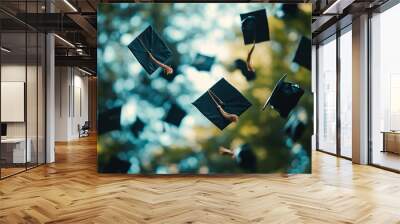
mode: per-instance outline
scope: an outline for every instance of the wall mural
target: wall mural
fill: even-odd
[[[183,174],[286,173],[311,173],[311,147],[313,98],[311,88],[311,4],[248,3],[244,4],[190,3],[147,4],[120,3],[116,4],[99,4],[98,16],[98,171],[102,173],[153,174]]]

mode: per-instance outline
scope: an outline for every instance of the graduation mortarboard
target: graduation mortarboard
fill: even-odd
[[[131,167],[131,163],[125,160],[122,160],[117,157],[118,156],[113,156],[104,164],[100,164],[98,167],[98,171],[101,173],[127,173],[130,167]]]
[[[286,123],[284,127],[285,132],[293,141],[297,141],[302,135],[305,129],[306,125],[306,119],[299,113],[305,113],[305,111],[299,111],[301,112],[296,111],[296,113],[293,113],[290,117],[288,121]]]
[[[236,68],[240,70],[243,75],[246,79],[248,81],[254,80],[256,77],[256,73],[253,71],[249,71],[247,68],[246,62],[245,61],[241,59],[236,59],[234,63]]]
[[[255,48],[255,44],[258,43],[270,40],[269,34],[269,30],[267,17],[265,9],[255,11],[251,12],[242,14],[240,14],[241,22],[241,27],[243,35],[244,43],[245,45],[250,44],[254,44],[248,53],[246,61],[248,71],[254,71],[254,70],[251,64],[251,57],[253,52]]]
[[[100,112],[98,118],[98,131],[99,135],[115,130],[120,130],[121,128],[120,118],[121,116],[121,106],[120,106]]]
[[[233,158],[234,158],[236,162],[239,166],[240,167],[248,172],[254,172],[256,171],[257,163],[257,159],[250,145],[248,144],[244,144],[234,150],[232,150],[222,147],[220,147],[219,152],[223,155],[229,155]]]
[[[268,99],[263,107],[263,110],[269,105],[274,109],[279,112],[280,116],[286,118],[294,107],[296,106],[301,97],[304,93],[304,90],[300,88],[297,84],[286,82],[284,81],[286,77],[286,75],[284,75],[278,82],[273,90],[271,95]]]
[[[241,26],[245,45],[249,44],[258,43],[270,40],[268,23],[266,11],[265,9],[255,11],[251,12],[242,14],[240,14],[241,22]]]
[[[294,58],[293,61],[306,68],[309,70],[311,70],[311,40],[306,37],[303,36],[300,41]]]
[[[281,9],[284,15],[281,17],[284,18],[291,19],[296,17],[299,13],[299,9],[297,4],[282,4]]]
[[[243,144],[242,146],[238,148],[235,152],[235,158],[238,165],[243,169],[248,171],[253,172],[256,170],[256,157],[250,145],[248,144]]]
[[[179,127],[181,122],[186,115],[187,114],[185,110],[184,110],[178,105],[174,103],[175,104],[171,104],[171,106],[166,115],[164,118],[164,121],[171,124],[177,126],[175,127]]]
[[[210,71],[215,61],[215,57],[205,55],[201,54],[197,53],[199,54],[196,54],[195,58],[192,64],[193,68],[194,67],[199,71]]]
[[[130,130],[131,128],[131,131],[135,137],[138,137],[139,135],[143,130],[145,126],[145,123],[138,117],[137,117],[135,122],[131,125]]]
[[[171,57],[172,53],[171,51],[156,32],[155,32],[151,26],[149,26],[127,46],[132,52],[138,61],[143,67],[149,75],[150,75],[160,67],[162,67],[167,74],[171,74],[173,71],[173,69],[165,64],[167,60]]]
[[[251,106],[251,103],[234,87],[230,84],[223,78],[222,78],[194,102],[193,101],[193,105],[207,118],[213,123],[221,130],[222,130],[232,122],[238,121],[239,116]]]

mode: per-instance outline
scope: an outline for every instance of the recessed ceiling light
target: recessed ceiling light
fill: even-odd
[[[67,0],[63,0],[65,4],[67,4],[74,12],[78,12],[78,10]]]
[[[70,42],[60,36],[56,34],[53,35],[62,41],[66,44],[73,48],[75,48],[75,45],[74,45]]]
[[[10,53],[12,51],[4,47],[1,47],[1,49],[0,47],[1,51],[3,51],[7,53]]]
[[[336,15],[342,14],[344,9],[346,8],[354,2],[354,0],[336,0],[325,10],[324,10],[322,14],[327,15],[327,14]]]
[[[84,73],[90,76],[91,76],[93,75],[89,72],[85,70],[80,68],[79,66],[78,69],[79,70]]]

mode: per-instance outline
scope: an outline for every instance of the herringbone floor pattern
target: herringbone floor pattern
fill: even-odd
[[[316,151],[313,155],[313,174],[284,177],[277,175],[266,175],[211,177],[142,177],[123,175],[100,175],[96,173],[96,139],[92,137],[80,141],[57,145],[57,163],[40,167],[7,179],[0,181],[0,223],[144,223],[322,223],[400,223],[400,175],[367,166],[352,165],[350,161],[336,158]]]

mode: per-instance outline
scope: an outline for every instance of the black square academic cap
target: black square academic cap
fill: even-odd
[[[131,163],[125,160],[122,160],[120,159],[116,156],[112,156],[107,162],[100,164],[99,163],[98,170],[101,173],[127,173],[130,167],[131,167]]]
[[[135,122],[131,125],[130,130],[131,128],[131,131],[135,137],[138,137],[139,135],[143,130],[145,126],[145,123],[138,117],[137,117]]]
[[[138,61],[143,67],[149,75],[150,75],[160,67],[161,67],[168,73],[172,73],[172,68],[171,68],[165,64],[167,60],[171,57],[172,53],[171,51],[156,32],[155,32],[151,26],[148,26],[145,30],[128,45],[128,47],[132,52]]]
[[[215,57],[205,55],[197,53],[195,57],[195,59],[192,64],[193,68],[194,67],[199,71],[210,71],[215,61]]]
[[[292,19],[290,18],[295,18],[299,13],[299,9],[297,4],[282,4],[281,9],[284,15],[283,14],[283,18]]]
[[[297,84],[286,82],[284,81],[286,77],[286,75],[284,75],[278,82],[273,90],[271,95],[268,99],[263,107],[263,110],[269,105],[274,109],[279,112],[280,116],[286,118],[294,107],[296,106],[301,97],[304,93],[304,90],[300,88]]]
[[[244,144],[239,147],[233,150],[222,147],[220,147],[219,152],[221,154],[230,156],[235,159],[236,163],[243,169],[249,172],[254,172],[256,171],[257,161],[256,157],[250,145],[248,144]]]
[[[121,128],[120,118],[121,116],[121,106],[120,106],[109,109],[108,109],[99,113],[98,120],[98,133],[99,135],[115,130],[120,130]]]
[[[293,61],[306,68],[309,70],[311,70],[311,40],[303,36],[300,41],[294,58]]]
[[[298,114],[292,114],[287,122],[284,127],[285,132],[293,141],[297,141],[302,135],[304,131],[306,126],[305,122],[299,119],[297,115]]]
[[[240,70],[243,75],[246,79],[248,81],[254,80],[256,78],[256,74],[255,71],[250,71],[247,69],[247,65],[245,61],[241,59],[236,59],[234,63],[235,63],[235,67]]]
[[[236,153],[235,154],[235,158],[238,165],[243,169],[250,172],[255,172],[256,170],[257,160],[255,155],[250,145],[248,144],[244,144],[239,148],[238,148]]]
[[[186,115],[187,114],[185,110],[184,110],[177,104],[173,103],[167,113],[165,117],[164,116],[164,121],[171,124],[176,126],[179,127],[181,122]]]
[[[242,31],[245,45],[250,44],[262,42],[270,40],[269,33],[268,23],[266,11],[265,9],[255,11],[251,12],[242,14],[240,14]]]
[[[230,84],[223,78],[222,78],[194,102],[193,101],[193,105],[207,118],[213,123],[221,130],[222,130],[232,122],[238,121],[240,115],[250,107],[251,103],[234,87]]]

